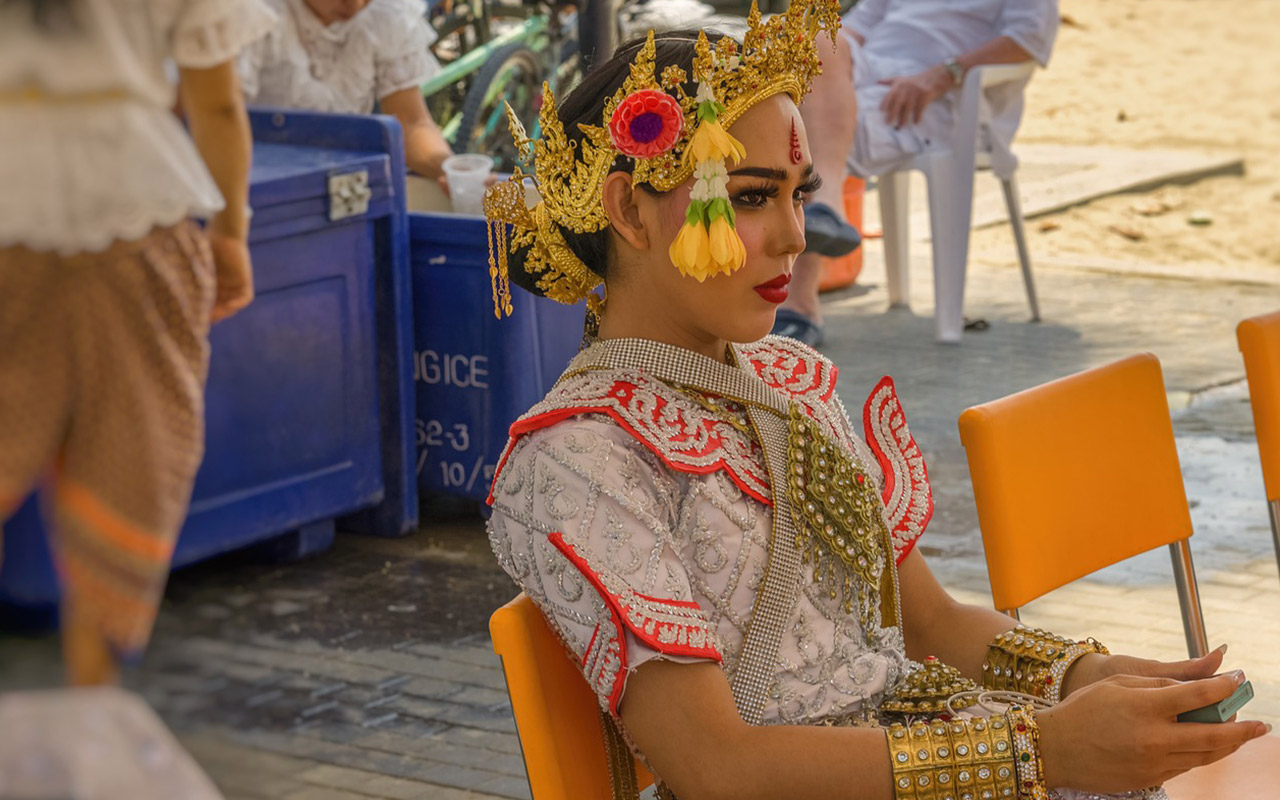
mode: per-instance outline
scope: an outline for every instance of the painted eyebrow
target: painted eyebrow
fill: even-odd
[[[728,172],[729,176],[741,176],[758,177],[781,182],[786,180],[790,175],[786,170],[778,168],[762,167],[745,167]],[[814,165],[808,164],[800,176],[801,184],[810,179],[814,174]]]

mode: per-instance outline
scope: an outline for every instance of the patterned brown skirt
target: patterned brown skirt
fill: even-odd
[[[18,247],[0,249],[0,521],[37,485],[44,485],[50,543],[65,597],[94,618],[107,642],[123,658],[141,651],[149,638],[196,471],[203,453],[203,392],[208,360],[208,319],[214,295],[215,273],[207,242],[198,227],[188,222],[156,229],[140,241],[118,242],[106,251],[65,257]]]

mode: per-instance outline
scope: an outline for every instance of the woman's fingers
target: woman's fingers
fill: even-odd
[[[1233,751],[1254,738],[1265,735],[1268,731],[1266,724],[1258,721],[1246,721],[1233,723],[1179,723],[1169,734],[1168,748],[1170,753],[1182,755]]]
[[[1158,690],[1156,700],[1158,709],[1170,716],[1220,702],[1230,696],[1245,680],[1243,672],[1237,670],[1220,676],[1187,682],[1177,682],[1173,685],[1163,687]],[[1147,679],[1151,680],[1169,680],[1167,679]]]

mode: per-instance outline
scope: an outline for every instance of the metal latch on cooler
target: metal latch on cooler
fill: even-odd
[[[329,220],[334,221],[363,214],[367,212],[372,192],[369,186],[367,169],[340,174],[328,175],[329,207]]]

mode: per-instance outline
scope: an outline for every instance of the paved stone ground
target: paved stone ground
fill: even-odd
[[[478,519],[432,519],[417,536],[395,541],[342,536],[331,553],[300,565],[272,566],[232,557],[174,575],[153,646],[130,683],[146,695],[230,799],[528,798],[501,673],[485,633],[488,613],[514,591],[491,561]],[[855,406],[881,373],[893,373],[934,478],[939,509],[923,546],[942,582],[965,601],[990,603],[975,511],[955,421],[963,408],[1141,350],[1154,351],[1163,361],[1197,534],[1193,540],[1211,643],[1231,642],[1229,663],[1247,669],[1259,693],[1248,713],[1280,723],[1280,584],[1267,527],[1261,481],[1233,330],[1236,320],[1277,306],[1277,288],[1199,280],[1166,280],[1055,267],[1037,271],[1045,322],[1028,325],[1019,274],[1010,261],[975,256],[966,311],[991,323],[957,347],[933,344],[927,245],[917,247],[913,284],[918,312],[886,311],[878,242],[870,242],[861,286],[828,297],[828,354],[841,365],[844,396]],[[1024,620],[1075,635],[1093,634],[1117,648],[1153,657],[1178,658],[1185,652],[1168,558],[1157,551],[1051,594],[1024,609]],[[57,645],[51,637],[0,638],[0,689],[58,684]]]

